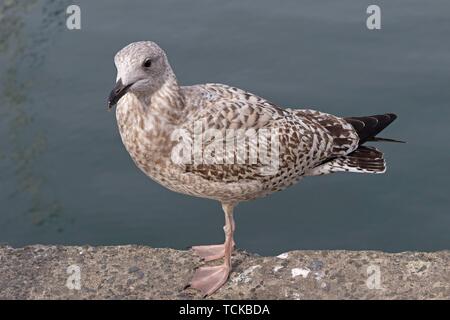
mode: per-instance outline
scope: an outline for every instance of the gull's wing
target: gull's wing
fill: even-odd
[[[310,110],[300,110],[282,109],[262,98],[237,88],[219,84],[208,84],[183,88],[186,105],[185,123],[180,128],[185,131],[184,141],[193,146],[191,163],[179,163],[186,173],[194,174],[213,181],[234,182],[242,180],[259,180],[263,182],[271,181],[273,188],[293,183],[309,169],[330,158],[353,151],[357,147],[358,139],[353,127],[341,118]],[[251,155],[255,155],[254,150],[263,152],[257,156],[256,162],[250,160]],[[219,151],[219,158],[209,157],[209,163],[205,163],[205,154],[216,156]],[[216,159],[223,159],[219,164]],[[268,156],[264,160],[264,154]]]

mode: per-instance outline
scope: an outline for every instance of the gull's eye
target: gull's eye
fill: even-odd
[[[150,68],[152,64],[152,63],[151,59],[148,58],[144,61],[143,66],[146,68]]]

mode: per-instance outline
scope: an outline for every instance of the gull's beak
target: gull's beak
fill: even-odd
[[[108,103],[108,109],[110,109],[115,105],[117,104],[121,97],[127,93],[132,84],[124,85],[123,84],[121,79],[119,79],[116,84],[114,88],[111,92],[109,96]]]

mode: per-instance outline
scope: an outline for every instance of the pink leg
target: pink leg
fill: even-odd
[[[206,262],[215,260],[223,258],[225,254],[225,242],[224,244],[206,245],[193,246],[191,249]],[[232,232],[234,232],[235,228],[235,224],[232,214],[230,218],[230,223]],[[235,247],[235,243],[233,239],[232,240],[232,247],[234,248]],[[226,230],[226,226],[223,227],[226,236],[227,231]]]
[[[227,280],[231,269],[231,255],[234,245],[233,235],[235,227],[233,216],[233,212],[234,204],[221,204],[225,213],[225,219],[226,223],[224,228],[226,237],[224,245],[202,246],[193,247],[194,251],[204,253],[205,255],[204,259],[207,261],[224,257],[224,261],[223,264],[216,266],[204,266],[197,269],[191,281],[187,287],[195,288],[201,291],[204,296],[210,295],[220,288]]]

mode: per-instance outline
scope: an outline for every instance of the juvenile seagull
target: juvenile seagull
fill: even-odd
[[[385,173],[385,163],[382,152],[372,147],[362,146],[367,141],[394,140],[378,138],[377,134],[397,118],[392,114],[343,118],[312,110],[284,109],[256,95],[234,87],[213,83],[189,86],[180,86],[163,50],[155,42],[143,41],[130,44],[117,53],[114,60],[117,70],[116,86],[110,94],[108,104],[109,108],[117,104],[116,115],[122,141],[135,163],[146,175],[172,191],[219,201],[225,214],[225,243],[218,245],[194,246],[192,250],[206,261],[224,258],[223,264],[198,268],[188,286],[198,289],[206,296],[218,290],[227,280],[231,269],[231,256],[234,245],[233,236],[234,230],[233,209],[239,202],[256,199],[284,189],[297,182],[303,177],[327,174],[340,171],[370,173]],[[226,150],[235,162],[209,163],[194,163],[174,161],[173,152],[179,141],[172,135],[181,130],[192,134],[199,120],[203,129],[214,128],[225,137],[229,129],[242,129],[246,132],[255,132],[262,129],[270,129],[278,139],[278,163],[275,171],[269,174],[263,172],[266,165],[260,158],[255,162],[243,162],[236,149]],[[267,139],[257,141],[256,147],[271,149],[277,142]],[[211,141],[203,137],[200,153],[204,152]],[[245,156],[251,152],[249,146],[245,151]]]

